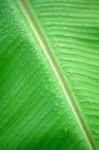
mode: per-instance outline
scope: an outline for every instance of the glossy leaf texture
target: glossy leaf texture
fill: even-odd
[[[1,0],[0,3],[0,150],[68,150],[91,150],[99,149],[99,1],[97,0],[30,0]]]

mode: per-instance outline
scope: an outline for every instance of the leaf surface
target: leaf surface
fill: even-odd
[[[99,148],[99,73],[99,4],[98,0],[93,1],[77,0],[59,1],[61,0],[37,0],[15,1],[7,0],[0,2],[0,149],[3,150],[7,149],[8,150],[56,150],[54,149],[63,150],[94,150]]]

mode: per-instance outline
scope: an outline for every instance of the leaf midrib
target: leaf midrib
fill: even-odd
[[[41,31],[35,16],[32,15],[30,11],[27,4],[26,4],[25,0],[19,0],[17,1],[20,8],[22,12],[26,18],[28,22],[29,26],[32,30],[32,31],[35,35],[36,39],[38,40],[39,44],[47,58],[56,77],[62,90],[63,90],[65,96],[68,101],[69,105],[71,108],[79,125],[82,132],[83,133],[86,140],[87,141],[90,148],[90,149],[95,150],[96,148],[92,138],[89,131],[83,118],[79,109],[79,108],[76,103],[72,94],[71,93],[71,92],[66,82],[66,80],[59,65],[53,55],[51,49],[51,47],[48,42],[45,38]]]

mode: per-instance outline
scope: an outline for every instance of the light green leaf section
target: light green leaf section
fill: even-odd
[[[29,24],[29,22],[18,1],[6,0],[0,2],[0,150],[66,150],[89,150],[99,148],[99,140],[98,142],[99,134],[99,91],[99,73],[98,68],[99,56],[98,49],[99,45],[98,38],[99,40],[98,17],[98,1],[94,2],[93,1],[89,2],[65,1],[33,0],[28,0],[27,5],[30,9],[30,13],[37,18],[37,25],[43,37],[41,44],[45,39],[45,44],[47,44],[50,49],[48,49],[54,57],[47,57],[38,39],[36,35],[37,31],[33,30],[33,26]],[[62,88],[61,78],[66,78],[65,83],[69,88],[70,94],[68,97],[68,88],[64,90]],[[62,77],[59,74],[58,70],[60,70]],[[55,66],[55,62],[57,62],[57,66]],[[57,72],[55,74],[55,67]],[[71,96],[73,98],[73,105]]]

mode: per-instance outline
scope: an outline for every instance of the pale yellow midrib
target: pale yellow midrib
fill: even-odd
[[[40,30],[40,28],[39,28],[33,15],[31,15],[31,13],[28,9],[28,7],[25,2],[24,0],[17,0],[18,3],[28,22],[30,27],[31,27],[32,31],[35,35],[40,45],[40,47],[41,47],[49,62],[53,70],[64,93],[66,98],[67,99],[70,106],[73,112],[82,132],[83,133],[90,148],[90,150],[96,150],[96,148],[90,135],[88,129],[87,129],[85,124],[80,113],[79,109],[76,104],[74,98],[73,98],[71,93],[67,85],[63,75],[62,74],[60,69],[59,68],[59,67],[56,62],[52,54],[47,42],[46,41]]]

